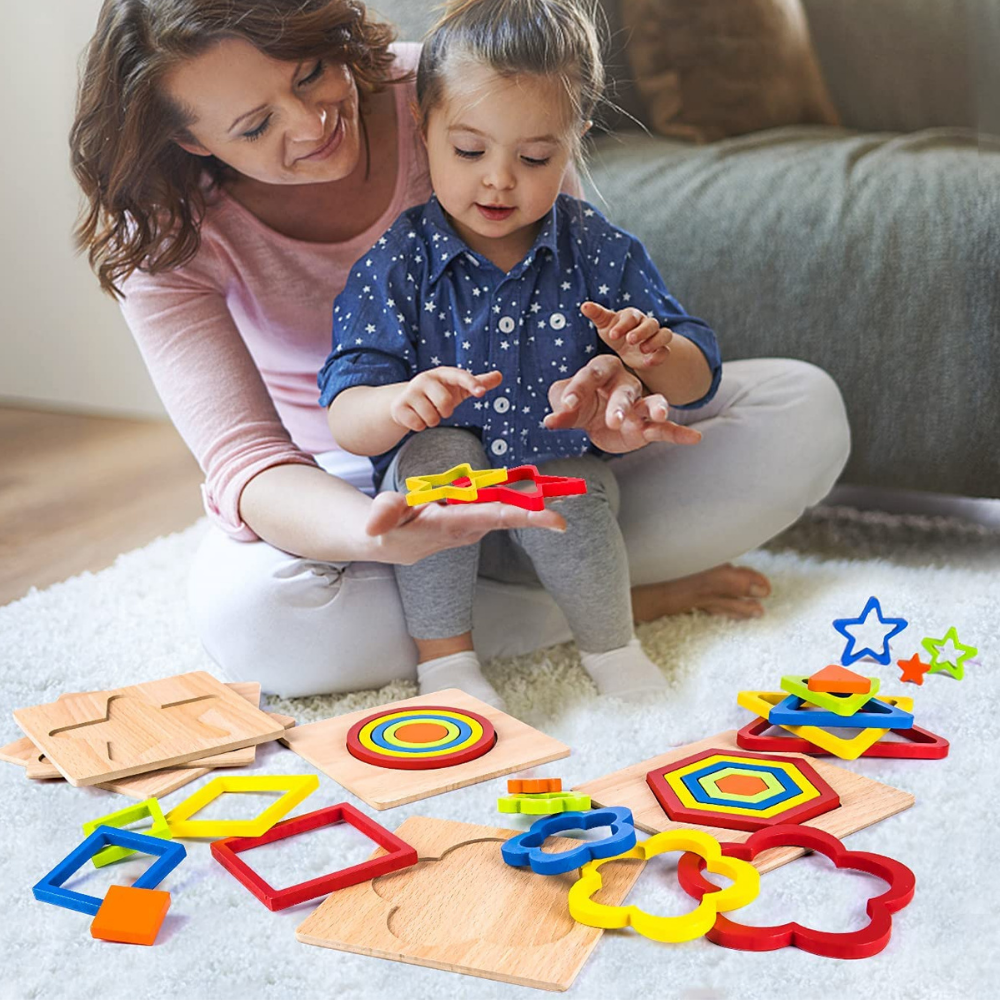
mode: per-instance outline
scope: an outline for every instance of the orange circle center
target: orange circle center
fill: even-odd
[[[715,784],[719,791],[728,795],[739,796],[752,796],[764,791],[768,788],[766,782],[761,778],[754,776],[735,774],[731,774],[718,779]]]
[[[399,727],[395,732],[395,738],[403,742],[416,744],[433,742],[443,738],[448,732],[447,727],[435,722],[424,722],[420,723],[412,723]]]

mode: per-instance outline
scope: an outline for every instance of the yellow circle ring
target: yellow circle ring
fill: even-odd
[[[454,723],[439,719],[428,719],[426,724],[436,724],[445,728],[448,734],[436,741],[417,743],[409,742],[395,737],[396,730],[420,721],[411,719],[405,719],[388,726],[383,733],[383,737],[386,741],[402,747],[425,748],[430,749],[450,742],[459,735],[460,730]]]
[[[391,719],[398,719],[402,722],[420,722],[420,709],[384,714],[365,725],[358,735],[358,741],[365,748],[378,755],[419,759],[421,755],[405,751],[397,751],[389,750],[374,743],[371,736],[374,729]],[[450,747],[444,753],[451,754],[468,748],[482,739],[484,732],[481,724],[476,720],[457,712],[448,711],[450,718],[467,723],[471,730],[470,736],[461,744]],[[426,718],[428,722],[447,723],[444,719]],[[439,710],[433,714],[446,714]]]

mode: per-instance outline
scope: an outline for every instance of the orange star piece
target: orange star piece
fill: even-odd
[[[897,665],[902,668],[903,672],[900,678],[901,682],[913,682],[919,685],[923,684],[924,675],[930,670],[930,664],[922,662],[919,657],[919,653],[915,653],[909,660],[898,660]]]

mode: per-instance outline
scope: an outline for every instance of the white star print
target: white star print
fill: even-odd
[[[563,346],[564,342],[562,338],[558,338],[554,340],[554,345],[558,347]]]
[[[461,346],[464,350],[468,350],[472,347],[471,346],[470,342],[466,340],[467,341],[463,341]]]
[[[432,356],[430,360],[432,365],[439,365],[440,363],[440,359],[436,356]]]
[[[625,302],[629,302],[631,299],[631,294],[627,292],[625,293],[624,293],[622,297]]]
[[[477,287],[472,288],[472,294],[476,297],[480,297],[481,293],[480,289]]]
[[[505,340],[500,343],[500,346],[502,350],[508,350],[509,348],[509,342]]]
[[[425,305],[425,311],[431,312],[435,312],[435,305],[431,302],[427,302]]]
[[[571,286],[570,282],[563,282],[561,285],[562,290],[566,291],[566,290],[570,290]]]
[[[606,284],[602,284],[598,290],[600,295],[605,295],[609,292],[609,288]]]
[[[593,209],[589,208],[585,209],[584,214],[587,217],[592,217],[595,213]]]
[[[368,324],[365,329],[367,333],[371,334],[376,332],[376,326],[373,324]]]
[[[538,302],[534,302],[529,309],[533,313],[537,313],[542,308]]]

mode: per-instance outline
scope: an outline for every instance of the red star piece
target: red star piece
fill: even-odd
[[[487,487],[480,487],[477,499],[472,501],[448,499],[448,504],[471,503],[501,502],[529,510],[539,511],[543,509],[545,499],[587,493],[586,481],[581,478],[543,475],[539,473],[537,467],[532,465],[523,465],[509,470],[507,479],[504,483]],[[512,488],[510,484],[517,482],[531,482],[535,489],[523,491]],[[456,479],[452,485],[460,487],[469,485],[465,479]]]
[[[909,660],[898,660],[897,665],[902,668],[903,672],[900,679],[902,682],[912,681],[918,685],[922,685],[924,676],[930,669],[930,664],[922,662],[919,658],[919,654],[915,653]]]

